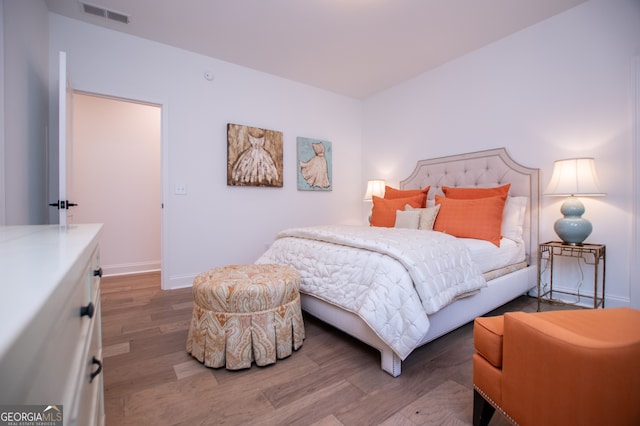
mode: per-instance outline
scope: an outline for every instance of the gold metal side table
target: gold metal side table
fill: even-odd
[[[540,311],[540,306],[542,301],[554,303],[581,306],[576,304],[554,299],[554,293],[566,295],[577,296],[579,299],[584,298],[593,300],[593,308],[605,308],[605,283],[606,261],[606,246],[603,244],[597,244],[569,245],[562,242],[554,241],[539,244],[538,259],[538,282],[537,291],[538,295],[537,310]],[[593,266],[594,270],[593,296],[586,295],[575,292],[563,290],[554,290],[553,285],[554,259],[557,256],[572,257],[580,259],[586,264]],[[549,263],[549,289],[543,292],[541,281],[542,265],[543,260]],[[602,264],[602,268],[601,281],[599,273],[600,264]]]

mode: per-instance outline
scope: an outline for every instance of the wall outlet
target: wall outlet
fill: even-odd
[[[187,193],[187,189],[186,184],[177,184],[175,185],[175,189],[174,191],[176,195],[186,195]]]

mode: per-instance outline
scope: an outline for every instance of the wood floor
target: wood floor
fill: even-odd
[[[236,371],[206,368],[186,353],[185,347],[193,302],[191,288],[167,291],[160,290],[160,275],[155,273],[132,276],[104,278],[102,282],[102,335],[104,351],[105,408],[107,425],[251,425],[470,425],[472,414],[472,323],[468,324],[413,352],[403,364],[402,376],[394,378],[381,370],[379,352],[309,316],[305,316],[306,339],[303,346],[289,357],[269,366]],[[535,311],[535,298],[521,297],[491,314],[514,310]],[[509,424],[496,412],[490,424],[496,426]]]

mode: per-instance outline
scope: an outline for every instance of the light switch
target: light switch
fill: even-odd
[[[176,184],[175,187],[175,191],[174,191],[176,195],[186,195],[187,193],[187,189],[186,184]]]

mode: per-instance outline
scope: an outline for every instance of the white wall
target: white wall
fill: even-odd
[[[105,275],[133,273],[161,269],[161,109],[156,106],[76,93],[73,97],[73,159],[71,179],[73,199],[78,205],[72,209],[74,223],[104,223],[100,242],[100,261]]]
[[[0,103],[0,131],[0,204],[0,226],[6,225],[6,211],[5,188],[5,174],[6,170],[5,163],[5,113],[4,109],[5,99],[5,93],[4,89],[5,83],[4,48],[4,0],[0,0],[0,20],[3,24],[3,28],[0,32],[0,69],[3,70],[2,78],[0,78],[0,99],[3,99]]]
[[[526,166],[541,168],[541,186],[545,189],[551,174],[554,160],[579,156],[594,156],[603,189],[609,195],[601,198],[583,199],[587,211],[585,215],[595,226],[589,241],[607,244],[607,274],[606,293],[608,306],[629,304],[630,285],[640,285],[640,281],[630,278],[629,257],[631,246],[633,90],[632,65],[634,56],[640,52],[640,2],[633,0],[592,0],[586,3],[483,48],[366,100],[364,105],[363,146],[363,182],[369,178],[383,178],[394,184],[408,176],[418,159],[500,147],[505,147],[513,158]],[[554,240],[553,223],[558,217],[562,199],[542,197],[540,241]],[[579,273],[577,269],[566,274]]]
[[[286,227],[330,223],[360,223],[362,206],[361,139],[362,119],[361,102],[186,51],[85,24],[50,13],[50,56],[55,59],[59,50],[67,51],[69,73],[74,89],[161,104],[163,111],[164,217],[163,266],[165,286],[170,288],[190,285],[194,275],[211,267],[228,264],[252,262],[262,253],[278,231]],[[284,135],[284,188],[227,187],[226,182],[226,123],[234,123],[282,131]],[[299,135],[333,142],[333,192],[298,191],[296,181],[296,139]],[[177,183],[188,185],[188,195],[175,195],[172,190]],[[208,82],[202,75],[210,69],[216,78]],[[54,88],[57,76],[52,65],[51,84]]]
[[[632,222],[632,238],[631,249],[629,253],[630,273],[631,281],[636,277],[640,276],[640,262],[637,261],[640,259],[640,54],[634,59],[635,77],[635,83],[633,89],[635,98],[634,107],[634,128],[633,173],[633,198],[632,209],[633,213]],[[630,284],[630,296],[634,307],[640,310],[640,285]]]
[[[3,136],[0,140],[0,157],[2,168],[0,182],[0,224],[13,225],[42,224],[48,222],[48,194],[46,190],[47,176],[47,136],[49,94],[48,89],[48,14],[46,6],[43,1],[3,1],[0,17],[3,44],[1,67],[2,71],[3,106],[0,110]]]

